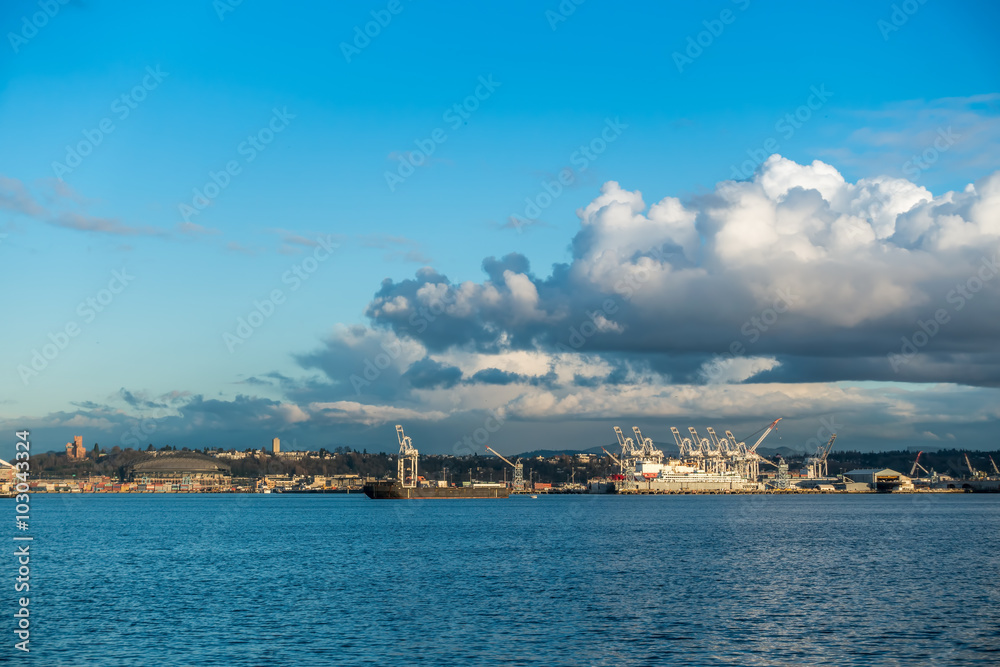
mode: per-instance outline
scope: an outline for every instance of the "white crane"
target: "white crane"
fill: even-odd
[[[405,435],[402,425],[396,425],[397,436],[399,443],[398,478],[401,486],[414,489],[417,485],[418,463],[418,450],[413,447],[411,438]]]
[[[620,461],[624,478],[624,483],[628,488],[635,483],[635,474],[636,462],[640,455],[640,451],[636,447],[632,439],[625,437],[620,427],[614,425],[614,430],[618,439],[621,448]]]
[[[834,433],[827,443],[818,447],[816,453],[810,457],[807,457],[804,463],[807,471],[807,476],[814,479],[828,476],[827,458],[832,448],[834,442],[837,436]]]
[[[516,463],[513,463],[489,446],[486,446],[486,450],[491,452],[513,468],[513,479],[512,486],[516,489],[523,489],[524,484],[523,479],[523,464],[519,458]]]
[[[679,451],[679,459],[685,459],[693,454],[693,448],[690,439],[682,437],[679,431],[676,427],[671,427],[670,430],[673,435]]]
[[[637,439],[637,443],[641,443],[639,449],[642,457],[652,459],[660,463],[664,457],[664,453],[660,450],[656,448],[653,442],[650,438],[644,438],[638,426],[633,426],[633,431]]]
[[[778,423],[783,418],[778,418],[765,428],[763,433],[752,447],[747,447],[745,442],[737,440],[730,430],[725,433],[732,443],[736,441],[738,450],[747,461],[745,469],[746,471],[745,475],[748,479],[755,480],[759,477],[759,462],[765,462],[775,466],[772,462],[764,458],[756,452],[757,448],[764,440],[776,427]]]

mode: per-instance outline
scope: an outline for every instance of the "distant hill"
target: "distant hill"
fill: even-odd
[[[532,458],[540,456],[547,458],[563,455],[588,454],[593,455],[604,455],[601,446],[585,449],[574,449],[554,450],[544,449],[534,450],[515,455],[518,457],[525,458]],[[618,444],[605,446],[610,452],[615,453],[620,449]]]

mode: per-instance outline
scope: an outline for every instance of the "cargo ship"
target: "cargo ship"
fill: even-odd
[[[468,486],[433,486],[429,485],[413,486],[403,486],[397,480],[377,481],[365,484],[363,488],[365,495],[372,499],[445,499],[508,498],[509,490],[506,486],[499,484],[476,484]]]
[[[399,452],[397,480],[382,480],[366,483],[362,490],[369,499],[478,499],[509,498],[509,490],[505,484],[470,482],[462,486],[449,486],[446,482],[428,481],[418,475],[418,450],[413,447],[411,438],[405,435],[402,425],[396,425],[397,438],[399,442]]]

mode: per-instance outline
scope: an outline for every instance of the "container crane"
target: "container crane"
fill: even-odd
[[[824,477],[828,476],[827,458],[832,448],[834,442],[837,436],[834,433],[827,443],[818,447],[816,453],[805,460],[805,465],[807,477],[812,479]]]
[[[639,443],[640,452],[643,457],[653,459],[659,462],[664,458],[664,454],[661,450],[657,449],[650,438],[643,437],[639,427],[633,425],[633,431],[637,438],[636,442]]]
[[[523,474],[523,464],[519,458],[516,463],[513,463],[489,446],[486,446],[486,450],[493,453],[499,458],[513,468],[513,479],[512,486],[516,489],[523,489],[524,485]]]
[[[763,433],[752,447],[748,447],[744,441],[737,440],[731,431],[726,431],[727,438],[732,442],[737,444],[736,446],[742,456],[747,459],[745,468],[746,472],[746,477],[752,480],[756,480],[759,476],[759,465],[762,461],[772,465],[777,465],[766,459],[756,452],[756,449],[777,425],[782,418],[778,418],[765,428]]]
[[[693,454],[693,447],[690,440],[682,437],[679,431],[676,427],[671,427],[670,430],[673,435],[679,451],[679,459],[685,459]]]
[[[618,439],[621,449],[621,459],[622,473],[624,476],[624,484],[630,486],[635,483],[635,472],[636,462],[640,454],[631,438],[626,438],[619,426],[615,426],[614,430]]]
[[[402,425],[396,425],[397,436],[399,443],[398,478],[401,486],[407,488],[416,488],[418,479],[417,475],[418,469],[418,450],[413,447],[411,438],[405,435]]]

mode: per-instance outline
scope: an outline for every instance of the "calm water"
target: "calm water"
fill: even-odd
[[[615,665],[628,664],[1000,664],[1000,495],[809,497],[517,497],[504,501],[375,502],[361,496],[207,495],[36,495],[32,500],[32,653],[25,663],[43,665],[331,665],[362,664]],[[9,619],[1,658],[12,656]],[[13,578],[12,558],[0,565]]]

